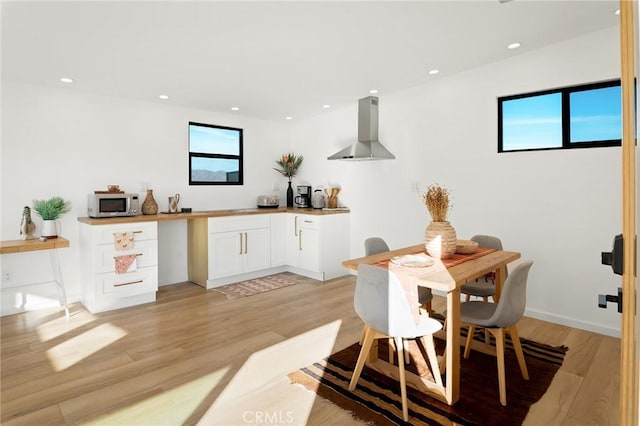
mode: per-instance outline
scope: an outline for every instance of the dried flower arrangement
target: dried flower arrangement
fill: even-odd
[[[288,178],[289,182],[291,182],[292,178],[296,175],[297,171],[301,164],[303,160],[303,155],[297,156],[293,153],[285,154],[278,160],[276,162],[280,168],[273,168],[277,171],[284,176]]]
[[[437,184],[431,184],[422,195],[423,200],[434,222],[443,222],[447,220],[447,215],[452,205],[450,203],[450,191],[444,187]]]

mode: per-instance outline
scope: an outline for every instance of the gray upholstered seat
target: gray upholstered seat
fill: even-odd
[[[433,334],[442,328],[441,322],[424,315],[419,315],[417,323],[412,312],[403,287],[396,275],[388,269],[373,265],[361,264],[358,268],[358,273],[354,297],[354,307],[356,312],[365,324],[365,336],[349,387],[350,390],[354,390],[375,339],[392,338],[398,354],[398,363],[404,420],[408,422],[408,410],[407,406],[405,373],[403,359],[404,344],[402,339],[414,339],[420,337],[425,347],[436,383],[442,384],[433,338]]]
[[[485,302],[488,301],[488,297],[493,297],[495,294],[495,286],[493,281],[493,277],[485,276],[461,286],[461,293],[466,295],[466,301],[469,301],[471,296],[482,297]],[[496,249],[497,250],[502,250],[503,248],[501,240],[497,237],[485,235],[474,235],[470,240],[477,242],[480,247]],[[508,272],[505,267],[505,274],[508,274]]]
[[[365,255],[367,256],[391,250],[384,239],[379,237],[370,237],[365,240]],[[431,289],[424,287],[418,287],[418,300],[421,306],[429,313],[431,313],[431,304],[433,297]]]
[[[506,388],[504,358],[504,347],[505,333],[510,334],[523,379],[529,380],[528,373],[517,330],[516,324],[523,316],[526,304],[526,286],[529,272],[533,261],[524,261],[516,266],[505,282],[498,304],[481,301],[462,302],[460,309],[461,323],[469,327],[464,354],[465,359],[469,357],[472,342],[476,326],[484,327],[496,338],[496,351],[498,368],[500,399],[501,405],[506,405]]]

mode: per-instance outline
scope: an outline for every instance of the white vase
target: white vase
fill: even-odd
[[[42,230],[41,233],[41,237],[48,239],[57,238],[59,232],[60,226],[59,222],[56,220],[43,220]]]

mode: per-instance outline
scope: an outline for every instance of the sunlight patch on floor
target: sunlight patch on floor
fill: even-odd
[[[107,323],[98,326],[79,335],[69,339],[53,347],[46,352],[48,358],[55,371],[61,371],[72,366],[87,357],[99,351],[127,335],[128,333],[124,330],[111,324]]]
[[[198,379],[189,382],[162,393],[114,411],[90,422],[91,425],[152,425],[156,426],[165,425],[175,425],[186,424],[191,415],[197,408],[218,385],[230,369],[227,367],[208,374]]]
[[[290,384],[287,374],[330,355],[335,349],[336,338],[342,324],[342,320],[337,320],[254,353],[246,361],[200,421],[199,424],[208,425],[219,425],[257,423],[266,419],[277,420],[275,423],[306,424],[316,396],[311,393],[301,392],[296,399],[290,397]]]
[[[45,342],[63,335],[77,328],[79,328],[96,320],[95,316],[85,310],[80,310],[73,314],[73,321],[70,321],[63,315],[37,327],[37,332],[41,342]]]

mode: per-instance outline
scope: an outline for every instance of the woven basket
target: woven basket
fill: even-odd
[[[469,240],[458,240],[457,243],[456,253],[463,254],[470,254],[475,252],[479,246],[477,242]]]
[[[426,251],[431,257],[444,259],[452,257],[456,253],[457,243],[457,239],[455,230],[447,220],[442,222],[431,222],[427,227],[425,231],[425,245]]]

